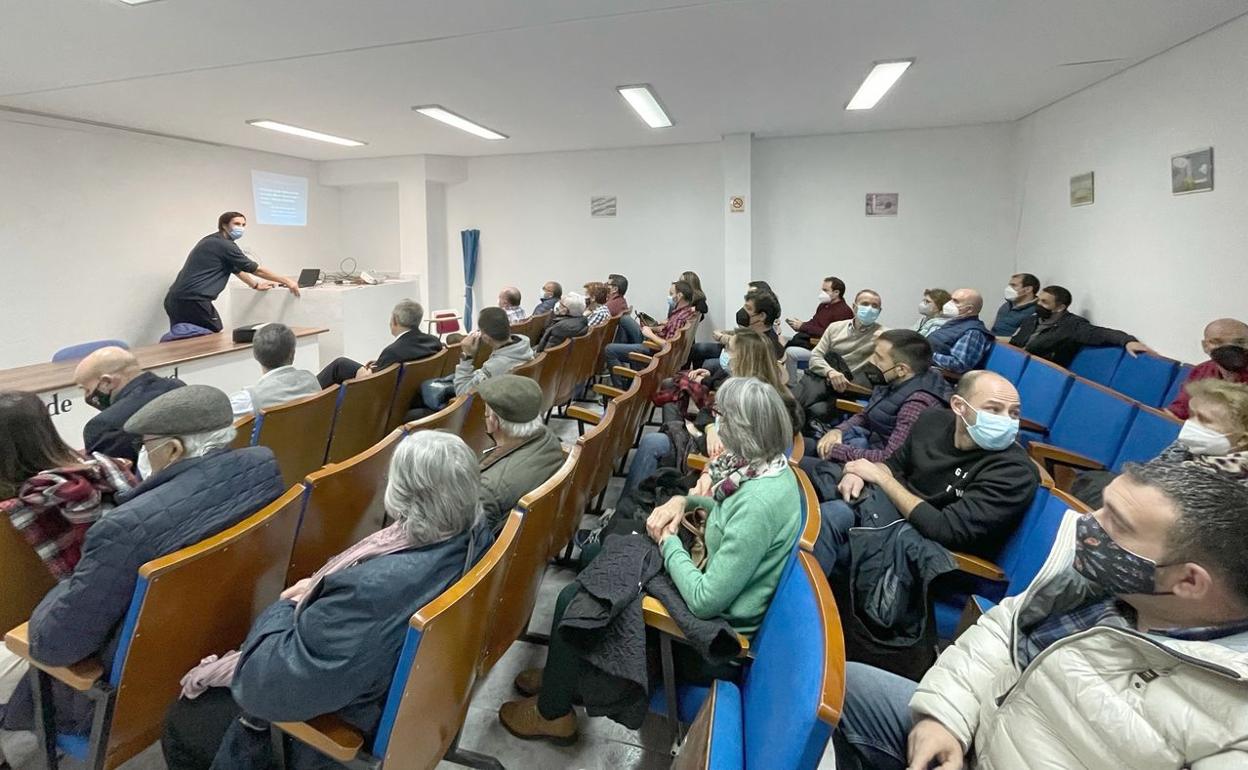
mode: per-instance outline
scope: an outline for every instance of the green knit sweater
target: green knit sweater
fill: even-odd
[[[782,570],[791,556],[801,528],[800,495],[798,482],[791,468],[775,476],[748,480],[733,494],[720,503],[711,498],[692,496],[687,498],[686,511],[701,507],[709,511],[705,537],[708,555],[704,571],[698,570],[677,536],[665,538],[661,548],[667,570],[694,615],[704,619],[722,617],[738,632],[749,637],[757,630],[778,584]]]

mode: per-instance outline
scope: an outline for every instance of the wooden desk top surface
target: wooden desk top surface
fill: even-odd
[[[233,343],[229,329],[220,333],[170,342],[131,348],[144,370],[178,365],[187,362],[251,348],[250,343]],[[21,390],[40,393],[74,386],[73,373],[81,358],[61,362],[37,364],[0,371],[0,390]],[[327,328],[293,327],[296,337],[306,337],[328,332]]]

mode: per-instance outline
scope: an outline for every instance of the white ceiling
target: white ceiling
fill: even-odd
[[[0,18],[0,105],[315,159],[420,154],[475,155],[712,141],[736,131],[768,136],[881,130],[1013,120],[1245,12],[1244,0],[683,0],[165,0],[129,8],[116,0],[5,0]],[[874,111],[849,113],[842,109],[874,60],[915,56],[918,62]],[[677,126],[657,131],[644,128],[616,94],[615,85],[652,82]],[[410,112],[411,105],[438,103],[512,137],[501,143],[477,139]],[[349,149],[266,132],[244,122],[267,118],[366,141],[366,147]],[[1072,66],[1063,63],[1107,59],[1118,61]]]

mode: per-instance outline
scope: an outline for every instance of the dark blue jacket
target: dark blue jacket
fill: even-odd
[[[54,666],[66,666],[92,656],[100,656],[106,680],[110,674],[122,621],[128,609],[142,564],[199,542],[237,524],[280,496],[285,489],[273,452],[264,446],[233,450],[216,450],[201,457],[178,461],[117,498],[119,504],[91,527],[86,537],[81,558],[72,575],[55,586],[33,611],[29,626],[30,652],[35,659]],[[17,691],[4,716],[8,729],[25,729],[34,715],[29,699],[19,708]],[[63,729],[86,728],[78,719],[84,710],[58,697],[57,711]]]
[[[967,370],[980,368],[990,349],[994,339],[988,329],[977,316],[964,316],[952,319],[930,333],[926,338],[934,354],[950,355],[954,347],[965,334],[979,334],[984,340],[983,352],[979,361],[968,362]]]
[[[1016,307],[1009,301],[1005,301],[998,310],[990,331],[996,337],[1009,337],[1013,335],[1024,321],[1035,314],[1036,302],[1033,298],[1031,302]]]
[[[364,733],[372,744],[411,618],[418,610],[452,585],[487,551],[494,539],[484,519],[471,530],[438,544],[371,559],[325,578],[296,619],[294,601],[280,600],[259,616],[240,650],[241,656],[231,689],[236,702],[250,716],[269,721],[301,721],[332,712]],[[219,754],[214,767],[231,766],[227,758]],[[305,767],[310,763],[296,755],[294,767]],[[236,744],[228,736],[222,750]],[[241,729],[236,721],[230,732]]]
[[[952,389],[936,368],[929,368],[926,372],[901,383],[892,383],[874,388],[872,395],[863,412],[863,417],[871,434],[872,446],[886,444],[896,424],[897,416],[903,405],[917,393],[925,392],[947,405]]]
[[[126,421],[141,408],[157,397],[185,384],[176,378],[163,378],[151,372],[144,372],[128,383],[114,395],[112,403],[89,421],[83,431],[84,444],[87,454],[99,452],[108,456],[136,461],[142,437],[126,432],[122,429]]]

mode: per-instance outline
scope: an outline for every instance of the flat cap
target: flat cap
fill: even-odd
[[[540,414],[542,398],[540,386],[531,378],[512,374],[506,374],[484,380],[477,388],[479,394],[498,417],[509,422],[524,423],[534,419]]]
[[[125,422],[124,427],[125,432],[140,435],[171,436],[182,436],[226,428],[233,423],[233,413],[229,397],[222,391],[211,386],[196,384],[177,388],[154,399],[140,409]]]

